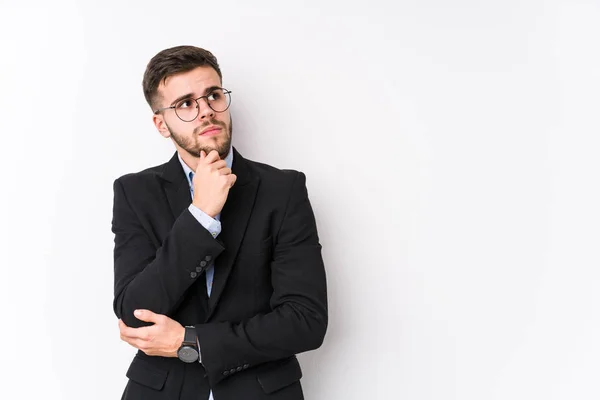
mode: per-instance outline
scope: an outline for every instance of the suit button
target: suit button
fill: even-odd
[[[196,271],[197,273],[201,273],[202,271],[202,267],[196,267]]]
[[[249,364],[246,364],[242,367],[245,369],[249,368]]]
[[[244,367],[240,366],[238,367],[237,367],[236,371],[237,369],[237,373],[238,372],[243,370],[243,368]]]
[[[207,264],[207,262],[205,261],[201,261],[200,264],[201,267],[205,267]]]
[[[225,376],[229,375],[229,371],[224,371],[223,374]]]
[[[236,371],[235,367],[234,369],[233,367],[230,371],[231,374],[235,373]]]
[[[207,262],[211,261],[212,257],[209,255],[208,254],[205,258],[205,259]]]
[[[197,277],[197,273],[195,272],[191,272],[190,275],[191,278],[195,278]]]

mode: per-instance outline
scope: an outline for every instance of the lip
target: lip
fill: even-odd
[[[212,135],[218,133],[221,129],[221,127],[215,126],[209,126],[200,133],[200,135],[204,136],[205,135]]]

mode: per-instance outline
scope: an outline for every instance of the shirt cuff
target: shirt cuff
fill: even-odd
[[[216,238],[220,234],[221,230],[221,224],[219,220],[214,219],[194,205],[190,204],[188,208],[191,213],[202,226],[210,232],[212,236]]]

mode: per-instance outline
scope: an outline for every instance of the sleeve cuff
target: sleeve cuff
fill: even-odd
[[[221,224],[219,220],[214,219],[205,213],[193,204],[190,204],[188,208],[191,213],[200,224],[211,233],[212,236],[216,238],[220,234],[221,230]]]

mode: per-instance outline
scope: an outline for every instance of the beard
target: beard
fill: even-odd
[[[225,159],[229,152],[231,147],[232,135],[232,122],[230,118],[229,129],[227,129],[227,124],[223,122],[215,120],[211,120],[194,129],[193,133],[193,137],[177,132],[172,129],[165,123],[169,131],[174,142],[180,147],[193,156],[199,158],[202,150],[207,156],[213,149],[217,151],[221,160]],[[215,145],[211,145],[200,143],[199,133],[209,125],[213,125],[221,127],[225,133],[225,139],[221,142],[217,141]]]

